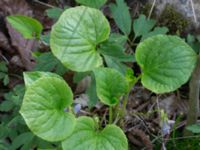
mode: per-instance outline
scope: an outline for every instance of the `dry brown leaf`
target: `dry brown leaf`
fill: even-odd
[[[3,32],[0,32],[0,47],[4,49],[5,50],[11,51],[12,50],[10,46],[9,42],[7,38]]]
[[[80,94],[85,92],[89,86],[91,82],[91,77],[89,76],[87,76],[79,82],[76,88],[75,93],[76,94]]]
[[[27,70],[31,70],[33,68],[33,64],[31,60],[33,59],[31,55],[31,51],[33,48],[35,44],[35,41],[33,40],[28,40],[23,38],[21,34],[16,31],[16,30],[12,28],[8,22],[6,22],[6,25],[11,39],[11,43],[14,48],[16,48],[20,56],[24,66]],[[32,11],[29,6],[25,0],[1,0],[0,3],[0,11],[1,11],[6,15],[16,15],[16,14],[20,15],[24,15],[32,17],[33,15]]]
[[[14,15],[18,14],[23,15],[31,16],[33,15],[32,11],[29,6],[25,0],[1,0],[0,3],[0,11],[4,12],[4,15]]]
[[[145,133],[145,132],[139,129],[135,128],[133,128],[130,132],[129,130],[128,136],[129,140],[135,145],[139,147],[145,147],[145,149],[149,150],[153,150],[153,146],[149,138]]]

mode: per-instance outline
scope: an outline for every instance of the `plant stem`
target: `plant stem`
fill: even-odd
[[[196,123],[197,121],[199,110],[199,94],[200,84],[199,86],[200,78],[200,53],[197,58],[197,63],[192,75],[189,85],[190,90],[189,93],[189,109],[187,117],[187,122],[186,126],[188,126]],[[193,134],[189,131],[185,129],[184,134],[187,135],[191,135]]]
[[[109,124],[112,124],[113,120],[113,111],[112,106],[109,106]]]
[[[126,94],[123,100],[123,104],[122,108],[123,116],[123,118],[126,113],[126,108],[128,101],[129,94],[130,93]]]
[[[127,93],[124,98],[123,100],[123,104],[122,108],[123,116],[122,114],[123,118],[126,113],[126,107],[128,102],[129,94],[130,93]],[[129,90],[130,92],[131,88],[138,82],[139,79],[140,81],[142,74],[140,74],[135,80],[133,84]]]

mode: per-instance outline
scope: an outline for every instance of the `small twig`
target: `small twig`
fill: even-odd
[[[108,110],[106,109],[102,118],[100,122],[100,125],[102,125],[104,121],[106,118],[106,117]],[[105,120],[105,124],[106,126],[106,122]]]
[[[197,23],[197,19],[195,11],[194,6],[193,0],[190,0],[193,13],[193,15],[195,23]]]
[[[148,19],[150,19],[154,8],[156,3],[156,0],[154,0],[151,8],[148,16]]]
[[[180,128],[186,124],[186,122],[184,121],[180,123],[181,124],[176,126],[178,127],[176,127],[171,130],[170,129],[170,134],[176,130]],[[164,136],[162,135],[157,136],[152,134],[153,138],[154,137],[156,138],[151,141],[152,144],[156,142],[158,140]],[[170,138],[170,140],[173,139],[177,140],[175,139],[177,138]],[[167,140],[169,140],[168,138]],[[178,138],[179,138],[179,137],[178,136]]]
[[[6,57],[2,54],[0,52],[0,56],[5,60],[6,64],[9,64],[9,62]]]
[[[42,2],[38,0],[33,0],[34,2],[39,4],[42,5],[43,5],[50,8],[55,8],[55,6]]]
[[[113,124],[117,124],[117,123],[120,119],[119,114],[118,112],[114,121]]]
[[[82,110],[80,110],[81,113],[91,116],[94,115],[92,113]]]
[[[173,140],[178,140],[191,138],[195,138],[200,137],[200,135],[195,135],[197,136],[186,136],[182,137],[172,138],[167,139],[168,141]]]
[[[157,108],[158,112],[158,117],[161,118],[160,110],[159,101],[159,96],[157,96],[156,99]]]
[[[145,122],[143,118],[141,116],[135,115],[134,115],[140,122],[149,134],[150,132],[148,126]],[[131,128],[127,130],[130,131],[130,129],[133,129]]]

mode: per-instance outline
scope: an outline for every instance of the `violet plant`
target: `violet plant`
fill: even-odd
[[[108,124],[102,129],[101,125],[99,121],[87,116],[76,117],[72,107],[73,99],[73,94],[71,89],[62,77],[56,74],[48,72],[25,72],[24,76],[26,91],[21,108],[20,112],[31,131],[42,139],[53,142],[61,141],[63,150],[128,150],[128,141],[125,134],[121,128],[114,124],[115,116],[112,111],[117,107],[117,111],[122,112],[120,116],[122,119],[125,114],[128,95],[130,90],[139,79],[144,87],[157,94],[167,93],[175,90],[188,81],[195,66],[196,62],[197,56],[193,49],[180,38],[176,36],[166,35],[156,35],[142,40],[136,48],[135,57],[137,63],[141,68],[142,73],[136,78],[131,70],[127,69],[125,74],[113,68],[104,67],[104,61],[110,57],[114,57],[119,60],[134,60],[134,55],[126,55],[123,51],[117,50],[112,47],[112,42],[108,43],[112,39],[109,22],[100,10],[94,8],[83,6],[79,6],[66,9],[52,28],[50,39],[50,44],[51,50],[55,57],[67,68],[76,72],[89,72],[94,75],[96,85],[95,88],[99,101],[109,107],[109,119]],[[6,19],[13,25],[20,20],[21,16],[11,16]],[[41,28],[25,34],[27,38],[31,35],[36,35],[36,39],[41,32],[42,28]],[[13,26],[23,34],[21,28]],[[124,29],[124,33],[129,34],[130,32]]]

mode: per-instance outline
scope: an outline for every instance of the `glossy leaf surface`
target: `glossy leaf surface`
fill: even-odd
[[[31,39],[35,38],[39,39],[40,37],[40,35],[43,29],[43,27],[40,22],[35,19],[32,18],[27,16],[13,15],[15,16],[9,16],[8,15],[7,20],[11,25],[11,26],[19,32],[25,37],[23,38]]]
[[[97,45],[109,38],[110,31],[110,27],[107,20],[102,13],[102,12],[96,9],[83,6],[78,6],[80,7],[70,8],[63,12],[57,23],[53,26],[51,34],[50,45],[53,53],[64,65],[66,67],[74,71],[81,72],[89,71],[93,69],[102,65],[102,59],[100,55],[96,50]]]
[[[63,150],[128,150],[128,143],[125,135],[121,129],[115,125],[108,125],[101,131],[97,131],[97,128],[95,124],[94,120],[88,117],[81,117],[77,119],[77,124],[74,131],[71,136],[65,139],[62,143]]]
[[[66,112],[66,108],[72,104],[73,95],[71,90],[64,80],[56,77],[42,77],[32,83],[27,89],[25,94],[20,112],[24,119],[26,123],[32,132],[41,138],[48,141],[58,141],[63,140],[72,133],[75,126],[75,117],[70,112]]]
[[[45,77],[53,77],[62,78],[60,76],[54,73],[48,72],[35,71],[33,72],[25,72],[23,73],[25,85],[27,87],[31,86],[34,82],[40,78]]]
[[[125,79],[123,75],[114,69],[108,68],[97,68],[99,69],[95,69],[94,72],[96,81],[97,95],[100,100],[105,104],[111,106],[116,104],[119,102],[119,98],[124,94],[127,92],[128,88],[128,84]]]
[[[140,43],[136,50],[136,60],[142,70],[142,84],[147,88],[151,90],[156,93],[162,93],[174,91],[182,85],[187,82],[195,66],[196,62],[196,55],[192,48],[186,44],[183,40],[176,36],[158,35],[147,39]]]

